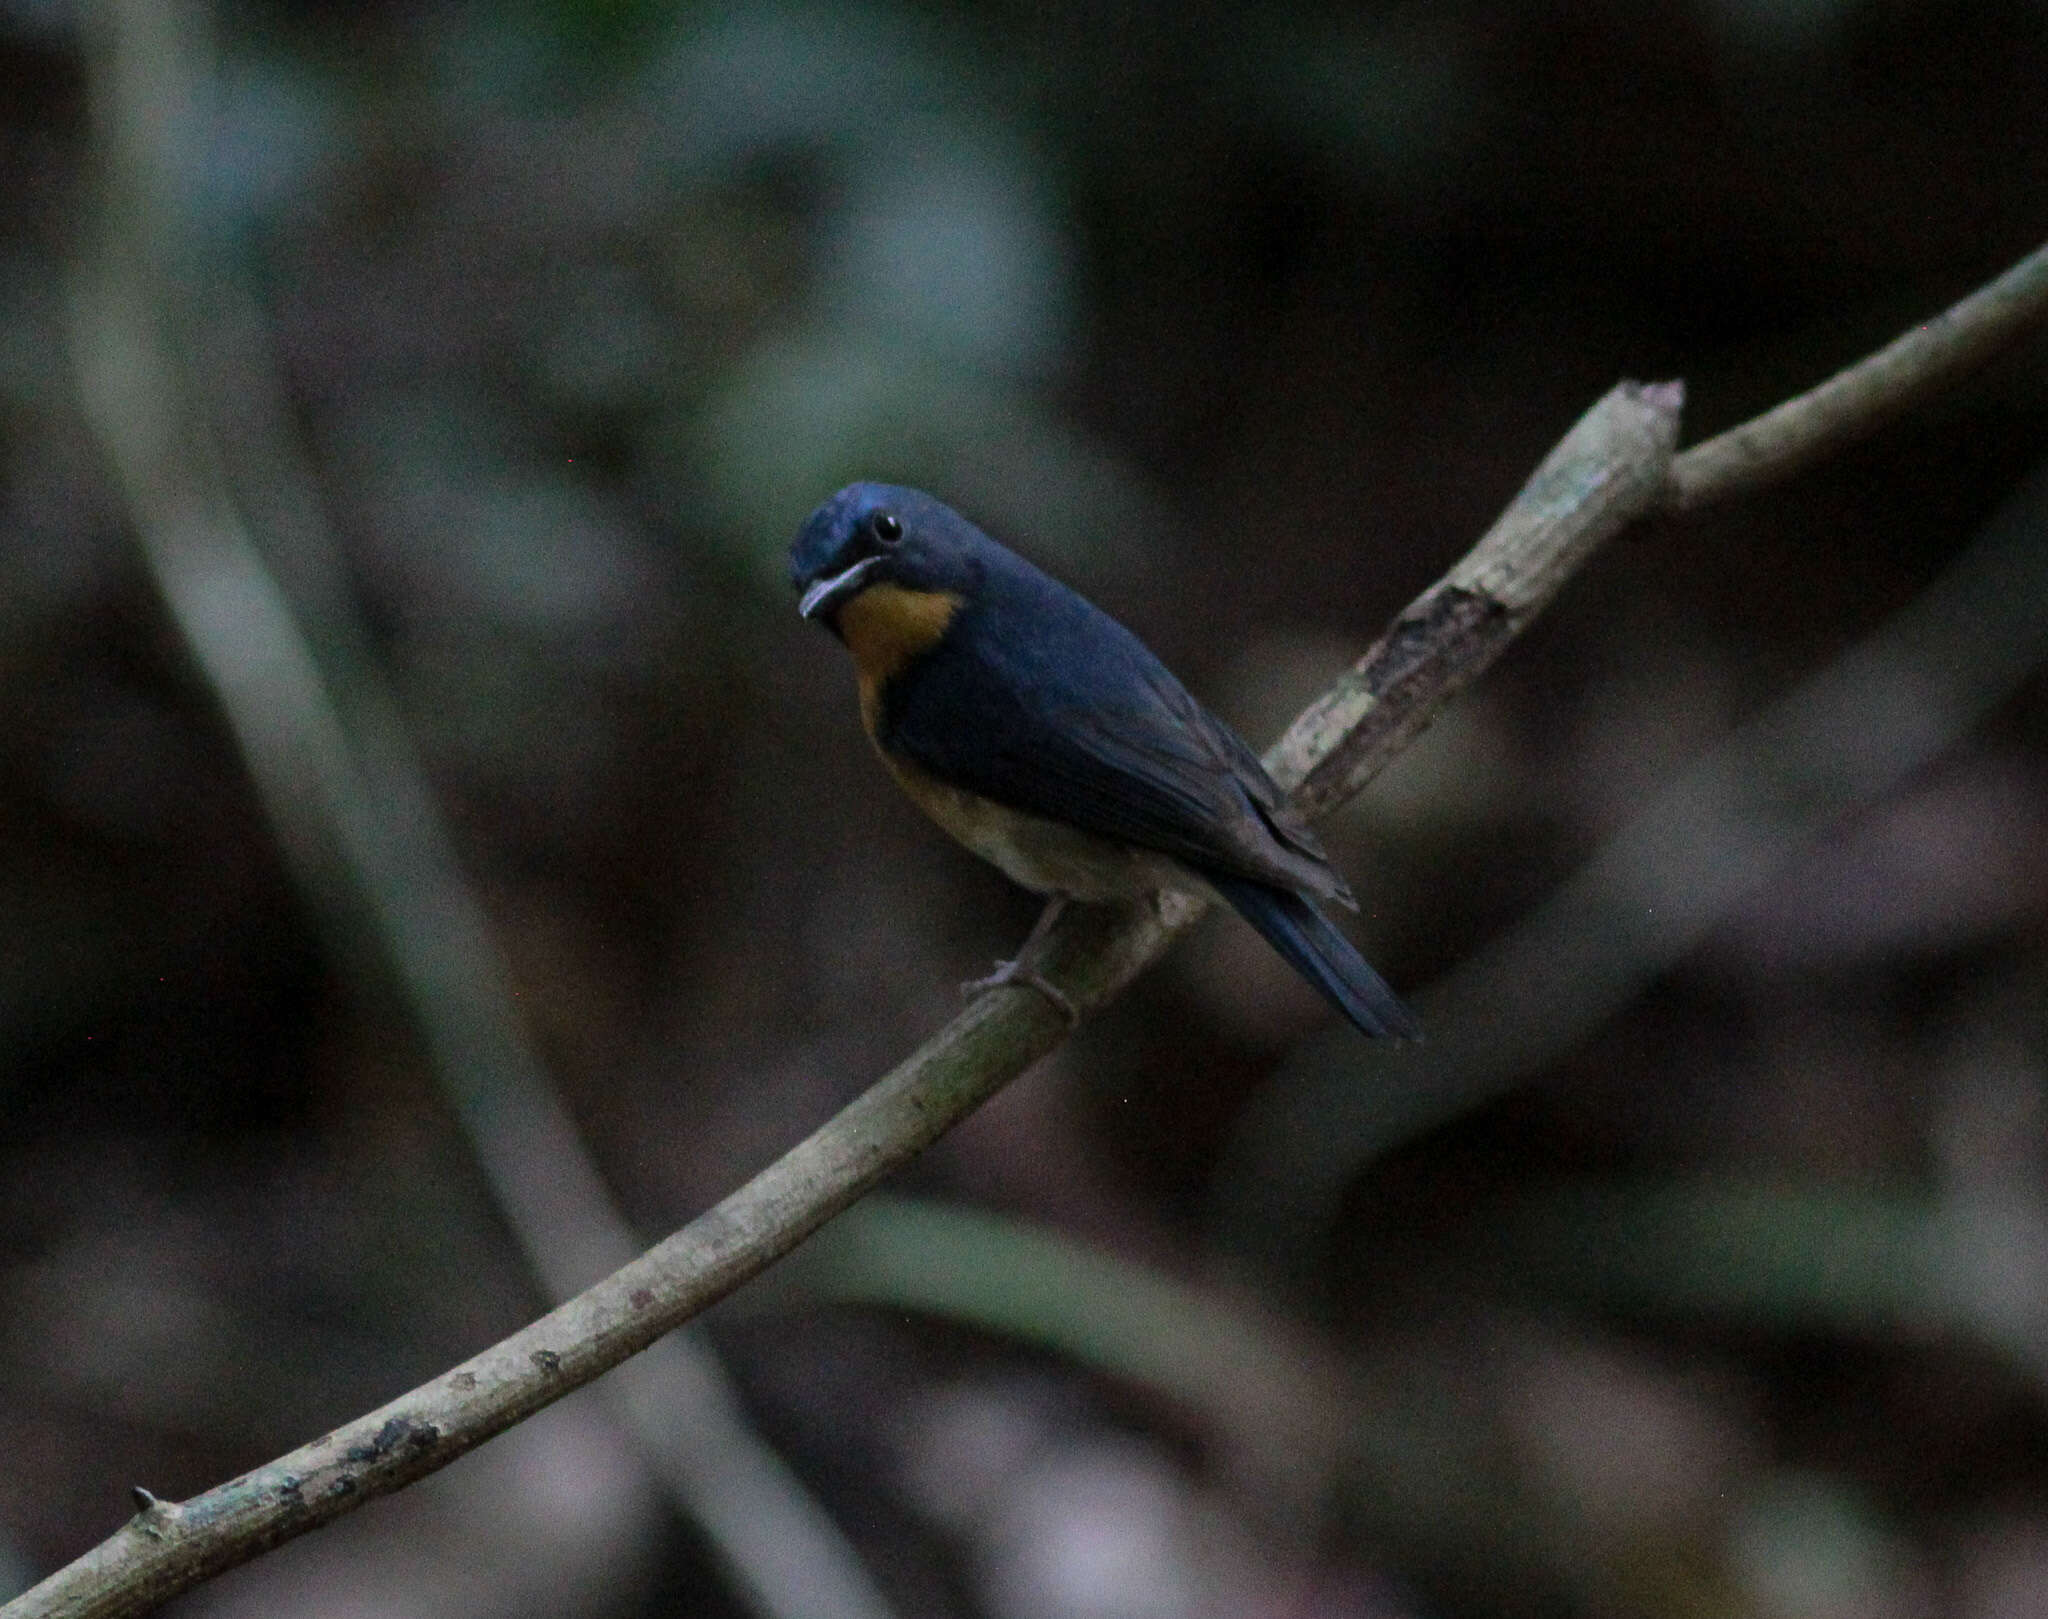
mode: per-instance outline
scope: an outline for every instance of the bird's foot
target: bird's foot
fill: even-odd
[[[1202,910],[1206,901],[1195,894],[1175,888],[1160,888],[1150,894],[1150,906],[1157,921],[1164,927],[1175,928],[1183,926]]]
[[[1081,1020],[1079,1012],[1070,998],[1041,974],[1022,965],[1021,958],[999,962],[995,972],[985,977],[968,981],[960,986],[963,997],[971,998],[997,988],[1014,985],[1035,988],[1065,1019],[1070,1030],[1077,1027]]]

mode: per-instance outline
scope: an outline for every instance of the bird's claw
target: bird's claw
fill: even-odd
[[[1021,965],[1019,958],[998,963],[997,970],[988,976],[963,983],[960,987],[963,997],[972,998],[994,989],[1009,986],[1027,986],[1037,990],[1065,1019],[1070,1030],[1077,1027],[1081,1020],[1079,1012],[1070,998],[1041,974]]]

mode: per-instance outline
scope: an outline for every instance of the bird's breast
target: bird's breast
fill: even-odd
[[[1111,841],[1065,824],[1017,810],[942,781],[913,763],[891,753],[878,739],[878,751],[907,795],[958,842],[1000,869],[1019,885],[1040,893],[1063,894],[1087,904],[1139,899],[1161,891],[1206,892],[1206,886],[1190,870],[1168,857]]]
[[[941,645],[965,601],[956,593],[919,591],[888,583],[870,586],[841,606],[836,624],[856,664],[863,724],[881,757],[908,796],[950,835],[1028,889],[1093,902],[1140,898],[1163,889],[1200,891],[1201,881],[1171,858],[1104,839],[1069,825],[1011,808],[941,779],[890,744],[888,711],[892,686],[920,678],[919,662]]]
[[[878,583],[863,590],[838,608],[836,625],[855,662],[863,721],[871,737],[877,735],[886,688],[919,658],[939,645],[964,602],[956,593],[915,590],[891,583]]]

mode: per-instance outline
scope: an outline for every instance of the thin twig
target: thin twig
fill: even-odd
[[[205,1578],[431,1472],[631,1355],[765,1268],[866,1190],[909,1160],[1065,1037],[1066,1022],[1042,995],[1025,989],[987,994],[824,1126],[706,1214],[563,1306],[437,1379],[307,1446],[182,1504],[165,1503],[148,1526],[134,1522],[0,1611],[0,1619],[136,1614]],[[1679,399],[1676,389],[1623,384],[1603,399],[1548,460],[1501,523],[1291,730],[1274,757],[1311,804],[1327,809],[1400,747],[1549,600],[1601,540],[1654,509],[1667,490]],[[1080,1007],[1107,1001],[1158,955],[1177,928],[1150,910],[1073,909],[1049,935],[1039,963]],[[1741,486],[1793,468],[1811,451],[1811,439],[1795,435],[1766,444]],[[1919,396],[1914,386],[1893,385],[1859,396],[1871,422]],[[1921,349],[1918,364],[1953,374],[1945,349]],[[1317,770],[1336,757],[1335,780],[1323,797],[1313,785]],[[1361,724],[1375,729],[1369,745],[1348,742]]]
[[[1745,423],[1683,452],[1673,463],[1667,504],[1680,512],[1736,496],[1781,479],[1814,459],[1840,448],[1954,382],[2048,318],[2048,245],[2044,245],[1974,293],[1813,389]]]
[[[1582,419],[1548,455],[1511,505],[1469,555],[1399,615],[1386,634],[1329,691],[1310,705],[1266,755],[1265,763],[1306,814],[1321,816],[1353,796],[1535,617],[1591,553],[1660,499],[1683,398],[1682,384],[1634,386],[1635,409],[1614,408],[1616,395]]]
[[[1326,1037],[1301,1043],[1241,1116],[1217,1173],[1217,1229],[1248,1234],[1263,1273],[1300,1279],[1327,1251],[1344,1196],[1368,1162],[1533,1077],[1585,1042],[1833,827],[1890,796],[1951,748],[2048,662],[2047,471],[2015,489],[1977,537],[1914,600],[1674,773],[1565,882],[1419,994],[1416,1004],[1433,1036],[1402,1065],[1397,1092],[1362,1081],[1356,1051]]]
[[[1038,994],[1027,991],[982,996],[925,1046],[802,1143],[681,1231],[548,1315],[440,1377],[302,1448],[184,1503],[163,1503],[1,1610],[4,1619],[130,1615],[431,1472],[624,1360],[766,1267],[882,1178],[899,1168],[1065,1037],[1066,1021]],[[1381,751],[1394,752],[1497,633],[1495,622],[1517,625],[1584,557],[1583,532],[1618,527],[1608,490],[1630,487],[1641,512],[1653,503],[1677,428],[1675,391],[1620,386],[1573,432],[1571,466],[1532,483],[1517,506],[1545,514],[1546,542],[1529,548],[1530,524],[1504,521],[1459,569],[1481,610],[1421,646],[1401,625],[1348,678],[1398,723],[1382,729]],[[1044,961],[1077,1005],[1099,1007],[1140,972],[1179,930],[1150,910],[1077,909],[1050,934]],[[1339,746],[1349,733],[1324,727],[1293,754],[1306,769]],[[1537,582],[1508,602],[1482,594],[1495,576]],[[1561,490],[1579,489],[1589,515],[1580,528],[1560,508]],[[1622,463],[1647,462],[1648,469],[1617,473]]]

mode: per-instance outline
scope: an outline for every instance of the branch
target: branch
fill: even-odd
[[[985,995],[832,1120],[707,1213],[578,1297],[444,1375],[313,1443],[182,1504],[152,1501],[108,1540],[0,1610],[0,1619],[129,1615],[435,1470],[643,1348],[771,1264],[1060,1042],[1066,1023],[1042,995],[1024,987]],[[1546,460],[1501,520],[1461,563],[1399,616],[1387,634],[1287,731],[1270,761],[1304,806],[1318,814],[1345,800],[1507,645],[1603,541],[1668,499],[1681,389],[1623,383],[1603,399]],[[1101,1006],[1149,964],[1192,916],[1166,920],[1151,909],[1073,908],[1049,934],[1037,963],[1079,1007]],[[1829,428],[1828,444],[1894,413],[1934,384],[1910,378],[1859,394],[1861,417]],[[1768,437],[1734,490],[1789,472],[1814,450],[1812,435]],[[1932,378],[1954,375],[1954,354],[1936,344],[1907,359]],[[1997,328],[2009,341],[2026,323],[2009,315]]]
[[[1237,1257],[1256,1260],[1261,1273],[1305,1283],[1304,1268],[1326,1253],[1344,1197],[1367,1162],[1534,1077],[1576,1050],[1827,833],[1902,790],[2048,664],[2048,528],[2048,467],[2023,479],[1970,542],[1909,602],[1673,772],[1559,886],[1413,998],[1433,1037],[1401,1063],[1398,1092],[1361,1082],[1356,1054],[1329,1037],[1300,1044],[1240,1114],[1213,1178],[1215,1228],[1250,1239]]]
[[[1864,436],[1878,425],[1955,382],[2048,317],[2048,245],[2044,245],[1968,297],[1817,387],[1749,421],[1687,450],[1674,461],[1667,503],[1673,510],[1686,511],[1756,489]]]

